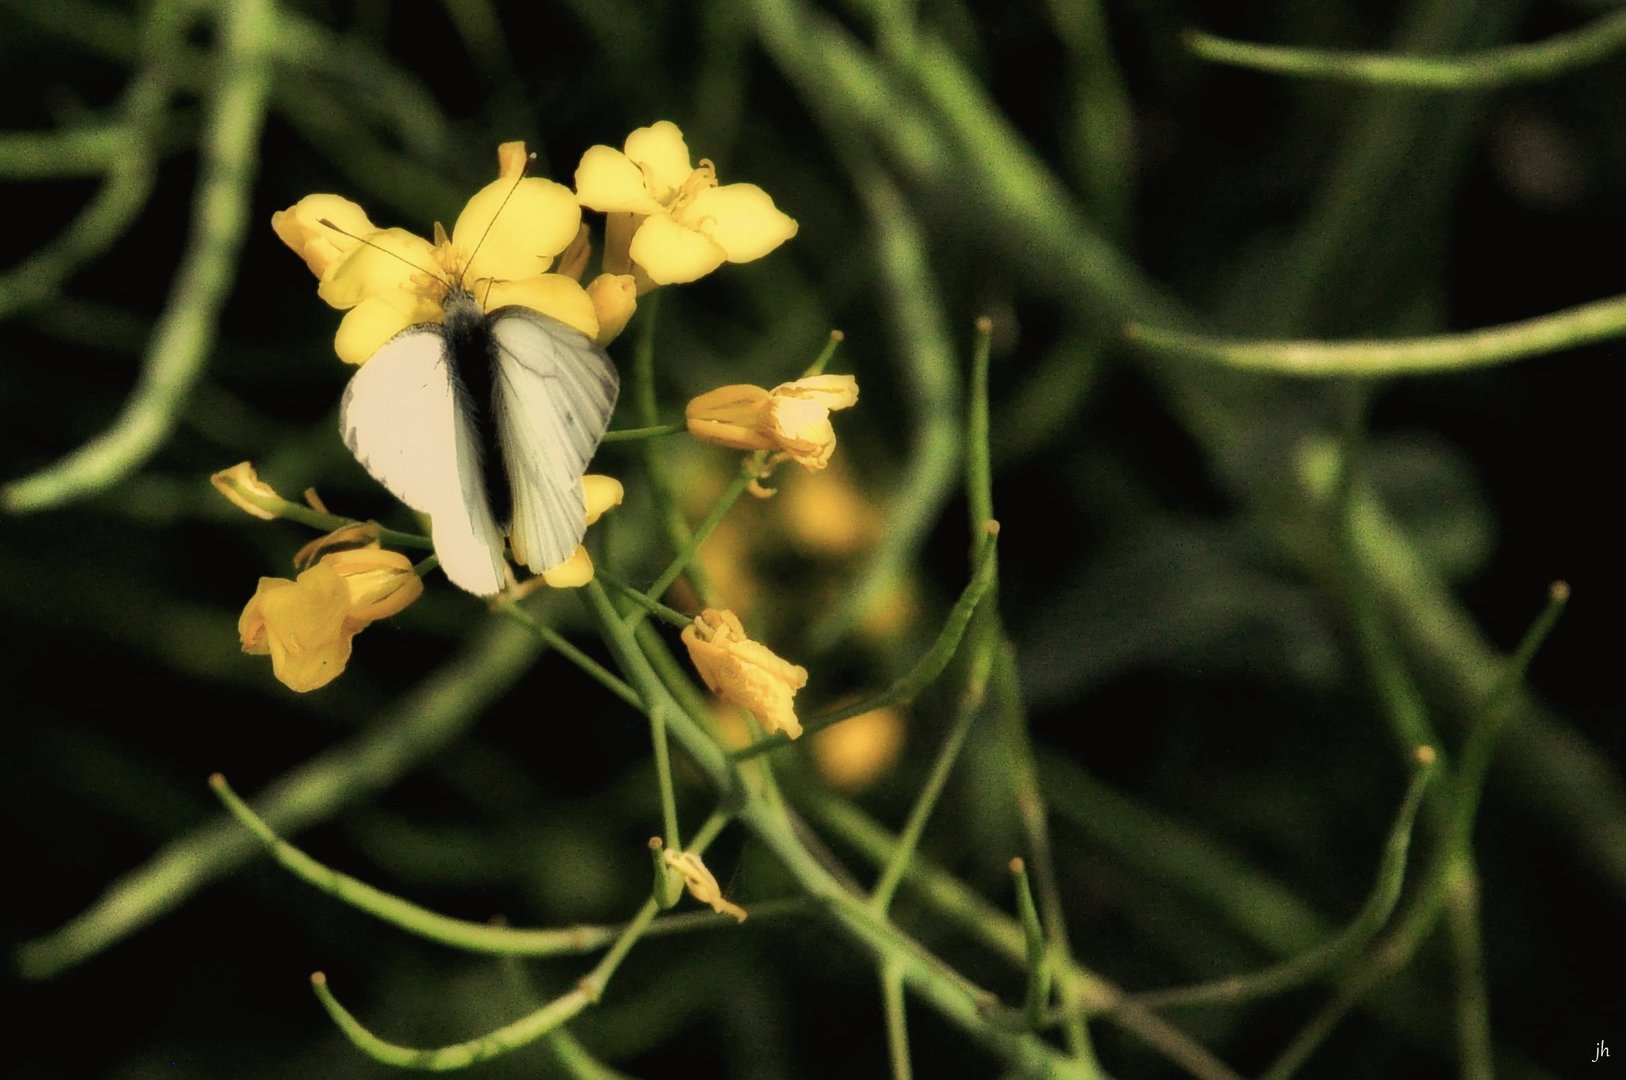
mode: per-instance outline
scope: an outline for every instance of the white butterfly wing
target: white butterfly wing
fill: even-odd
[[[493,396],[498,435],[507,463],[514,502],[510,536],[516,558],[537,573],[561,564],[574,553],[585,532],[585,504],[581,478],[608,426],[618,394],[618,374],[604,352],[580,331],[528,309],[510,306],[492,314],[490,325],[498,356]]]
[[[433,547],[448,578],[464,590],[483,596],[498,593],[508,581],[502,536],[493,518],[482,484],[477,437],[455,398],[444,338],[437,325],[407,328],[380,348],[352,377],[341,402],[340,429],[347,446],[367,471],[402,502],[431,517]]]

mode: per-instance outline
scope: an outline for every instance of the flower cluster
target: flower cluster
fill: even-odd
[[[307,692],[325,685],[341,674],[350,657],[353,637],[372,622],[398,614],[422,595],[423,586],[410,560],[398,553],[380,548],[377,526],[354,525],[343,528],[303,550],[297,563],[306,567],[294,580],[264,576],[239,618],[239,631],[243,652],[271,656],[274,676],[295,692]]]

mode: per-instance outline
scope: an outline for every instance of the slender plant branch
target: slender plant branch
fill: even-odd
[[[1295,340],[1239,340],[1219,338],[1166,327],[1131,322],[1124,330],[1128,342],[1137,348],[1174,357],[1206,360],[1234,368],[1309,378],[1374,377],[1425,375],[1487,367],[1626,336],[1626,297],[1615,297],[1567,308],[1551,314],[1466,332],[1405,339],[1332,341]]]
[[[1186,44],[1196,55],[1213,62],[1290,76],[1361,84],[1445,91],[1483,90],[1517,83],[1544,80],[1596,62],[1626,48],[1626,13],[1612,12],[1583,27],[1535,43],[1510,45],[1461,55],[1431,57],[1264,45],[1227,39],[1194,30],[1186,32]]]
[[[234,282],[239,251],[246,233],[251,186],[270,85],[269,54],[279,26],[274,0],[246,0],[220,8],[219,82],[207,102],[201,177],[193,208],[190,239],[165,309],[156,326],[139,382],[113,426],[56,464],[5,486],[0,501],[12,512],[38,511],[105,490],[146,462],[173,430],[186,398],[203,373],[216,334],[219,311]]]

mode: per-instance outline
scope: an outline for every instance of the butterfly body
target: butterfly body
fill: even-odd
[[[512,305],[485,314],[471,292],[456,284],[448,289],[441,322],[410,326],[382,346],[354,375],[341,403],[340,430],[359,463],[404,503],[430,516],[434,546],[446,575],[457,585],[480,596],[498,593],[510,580],[503,544],[510,538],[516,559],[538,573],[566,561],[579,545],[586,526],[582,475],[607,426],[618,394],[618,377],[606,354],[581,331],[527,308]]]

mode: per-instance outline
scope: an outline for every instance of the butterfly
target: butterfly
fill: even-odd
[[[454,584],[478,596],[496,595],[512,581],[504,550],[507,536],[516,560],[536,573],[557,566],[574,554],[587,528],[582,476],[608,426],[620,390],[616,369],[602,348],[576,328],[525,307],[508,306],[486,313],[473,293],[459,280],[447,283],[441,322],[411,325],[383,344],[351,379],[341,400],[340,429],[346,445],[369,473],[402,502],[430,517],[433,546],[443,571]]]

